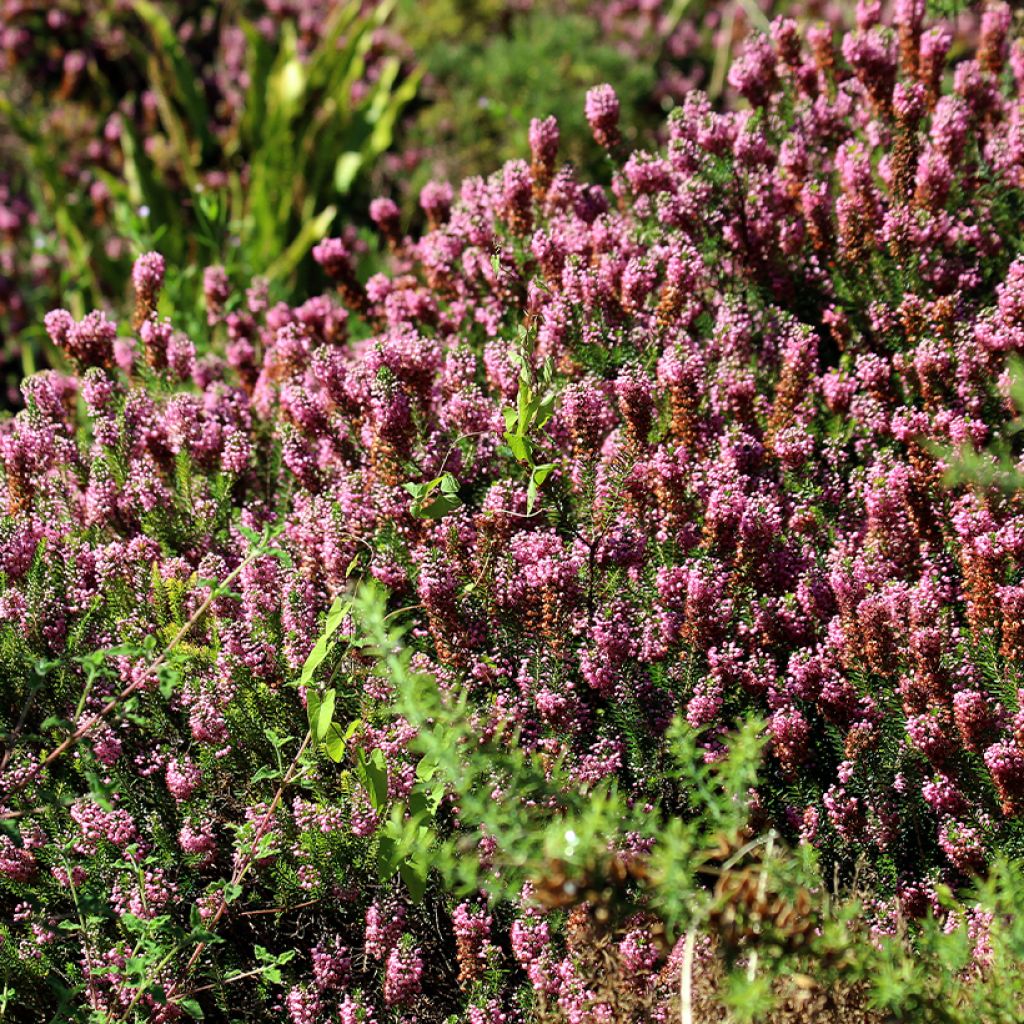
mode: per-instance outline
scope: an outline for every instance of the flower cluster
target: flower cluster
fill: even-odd
[[[397,1019],[463,983],[468,1020],[515,1020],[514,1000],[481,980],[503,963],[568,1020],[603,1019],[574,947],[526,895],[512,924],[466,902],[434,915],[367,877],[365,852],[394,804],[407,798],[417,778],[412,726],[393,711],[391,684],[353,656],[337,692],[353,722],[342,785],[326,757],[308,761],[301,796],[280,800],[287,737],[304,728],[309,693],[293,684],[318,635],[318,613],[355,578],[377,579],[411,618],[416,668],[465,693],[476,730],[563,763],[581,789],[615,775],[637,800],[659,800],[650,766],[676,716],[699,729],[705,759],[719,758],[725,734],[753,714],[767,722],[769,767],[750,805],[792,841],[812,843],[837,863],[860,856],[875,867],[881,894],[922,909],[921,887],[962,883],[1016,834],[1024,807],[1024,714],[1021,703],[1024,512],[1019,495],[942,482],[949,451],[1002,439],[1016,413],[1008,396],[1010,356],[1024,354],[1024,261],[1012,247],[1024,202],[1024,43],[1009,43],[1006,5],[989,7],[977,52],[946,68],[950,31],[924,25],[917,3],[897,3],[892,25],[867,1],[841,44],[783,19],[751,43],[729,73],[745,109],[722,113],[695,92],[669,120],[663,148],[622,154],[615,91],[603,85],[586,102],[596,141],[617,163],[608,189],[557,166],[557,124],[536,122],[531,157],[453,191],[434,184],[421,197],[430,230],[402,239],[387,201],[372,210],[395,270],[362,281],[349,243],[329,238],[314,250],[333,288],[298,305],[270,304],[260,287],[236,296],[217,267],[206,270],[209,354],[154,312],[165,269],[153,253],[135,264],[141,326],[129,337],[101,314],[49,313],[45,328],[74,368],[24,381],[25,409],[0,431],[3,480],[0,556],[5,728],[21,738],[0,766],[0,802],[20,834],[0,847],[4,899],[21,908],[8,932],[19,948],[70,946],[92,1006],[124,1005],[127,944],[111,921],[90,935],[52,931],[48,920],[81,892],[156,928],[196,912],[210,930],[229,927],[242,945],[291,898],[300,942],[282,1009],[293,1021]],[[635,985],[658,982],[657,942],[639,917],[615,946]],[[351,777],[372,762],[384,776],[371,797]],[[32,815],[50,792],[66,794],[66,812]],[[237,990],[254,1005],[273,998],[257,980]]]

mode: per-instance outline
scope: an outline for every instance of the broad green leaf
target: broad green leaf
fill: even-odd
[[[341,154],[335,164],[334,177],[334,188],[343,196],[349,192],[364,162],[364,156],[361,152],[350,151]]]
[[[336,697],[336,690],[332,687],[325,694],[319,708],[316,725],[316,739],[322,742],[327,736],[333,721]]]
[[[532,477],[536,482],[538,486],[542,485],[554,467],[554,464],[544,464],[533,467]]]
[[[427,797],[425,792],[422,787],[417,786],[412,789],[407,799],[406,803],[409,813],[414,819],[427,814],[429,809]]]
[[[310,731],[315,737],[319,720],[321,700],[320,695],[312,688],[307,688],[306,693],[306,708]]]
[[[418,859],[414,860],[405,860],[399,866],[399,873],[408,891],[413,903],[420,903],[425,894],[429,870],[428,866]]]
[[[423,518],[437,519],[442,518],[461,507],[462,502],[456,495],[442,494],[426,505],[421,507],[418,511],[414,509],[414,514]]]
[[[524,462],[528,462],[530,457],[531,451],[530,442],[522,435],[509,432],[505,432],[504,437],[514,457],[518,460]]]
[[[383,752],[376,748],[368,758],[364,753],[360,757],[358,770],[370,798],[371,803],[375,810],[381,811],[386,805],[388,797],[388,777]]]
[[[329,757],[336,763],[340,763],[344,757],[346,746],[346,741],[345,736],[339,724],[335,722],[331,722],[324,740],[324,745]]]
[[[328,655],[330,638],[340,625],[351,608],[352,602],[339,595],[334,601],[328,614],[324,630],[305,661],[300,678],[300,685],[307,688],[317,669]]]
[[[326,635],[330,636],[337,630],[351,609],[353,603],[351,599],[346,599],[339,595],[335,597],[328,612],[325,628]]]
[[[377,869],[379,881],[385,881],[393,875],[397,867],[398,854],[397,843],[391,838],[387,836],[380,836],[377,852]]]
[[[520,385],[517,396],[517,405],[519,429],[519,433],[525,433],[529,423],[529,409],[531,397],[531,390],[529,384],[523,380],[521,375]],[[524,367],[523,375],[526,372]]]

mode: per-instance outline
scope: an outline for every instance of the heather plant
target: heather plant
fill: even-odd
[[[359,1021],[693,1019],[702,998],[747,1018],[796,1012],[920,1020],[1019,1020],[1021,782],[1020,491],[945,477],[956,452],[1014,446],[1013,360],[1021,352],[1020,121],[1024,53],[1004,4],[982,12],[977,50],[953,60],[951,30],[908,1],[886,18],[868,2],[844,39],[782,19],[751,40],[728,74],[745,107],[723,112],[695,93],[669,118],[662,147],[632,152],[619,98],[608,83],[588,92],[583,115],[611,170],[607,186],[560,165],[558,121],[531,124],[530,153],[487,178],[423,188],[424,234],[402,235],[394,201],[380,196],[369,209],[393,268],[366,278],[350,238],[326,237],[311,252],[332,287],[291,305],[206,267],[199,324],[169,321],[161,305],[177,269],[154,252],[134,262],[135,325],[57,308],[43,326],[68,366],[23,381],[25,408],[0,430],[2,501],[0,855],[7,1003],[32,1019]]]
[[[103,10],[53,15],[58,31],[52,33],[32,21],[40,13],[11,5],[6,11],[10,89],[0,105],[0,119],[19,144],[14,147],[17,231],[11,233],[10,288],[15,299],[5,328],[26,341],[21,360],[28,370],[53,358],[43,333],[34,333],[25,322],[25,307],[62,304],[79,314],[102,302],[122,309],[133,252],[156,247],[180,269],[164,292],[165,312],[175,311],[181,326],[193,330],[202,307],[202,267],[220,264],[237,284],[261,274],[275,292],[308,294],[316,277],[308,249],[341,221],[340,209],[366,176],[369,165],[391,145],[397,118],[415,93],[419,74],[384,31],[392,5],[334,1],[301,9],[285,5],[248,5],[234,12],[194,11],[138,0],[123,11]],[[53,56],[32,46],[40,34],[64,52],[61,76],[49,76]]]

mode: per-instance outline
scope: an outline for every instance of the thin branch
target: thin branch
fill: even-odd
[[[680,976],[680,1002],[681,1024],[693,1024],[692,988],[693,980],[692,976],[696,934],[696,928],[690,928],[685,937]]]

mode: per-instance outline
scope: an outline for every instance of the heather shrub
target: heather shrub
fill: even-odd
[[[843,40],[779,19],[732,64],[728,80],[747,105],[724,113],[696,92],[669,118],[661,148],[631,151],[618,96],[609,84],[588,91],[583,115],[611,170],[605,187],[560,164],[557,121],[531,124],[530,153],[489,177],[423,189],[424,235],[405,237],[390,199],[370,207],[393,268],[365,279],[350,241],[331,236],[311,251],[332,288],[291,306],[206,268],[203,319],[187,331],[160,313],[176,267],[150,252],[134,262],[135,326],[57,308],[44,327],[70,367],[24,380],[25,408],[0,431],[5,515],[0,529],[2,718],[0,881],[7,1002],[32,1019],[585,1021],[694,1019],[697,1008],[752,1019],[1009,1020],[1020,1019],[1021,593],[1021,492],[1001,485],[1019,460],[1014,357],[1021,354],[1021,120],[1024,53],[1004,4],[983,12],[976,51],[951,61],[949,26],[925,23],[921,4],[862,5]]]
[[[4,203],[11,230],[5,232],[0,307],[4,335],[23,342],[19,354],[25,371],[52,363],[55,353],[34,318],[54,306],[67,306],[80,315],[101,302],[125,311],[132,254],[155,246],[180,269],[168,282],[163,305],[190,331],[201,322],[202,268],[221,264],[237,285],[261,274],[277,294],[308,294],[317,284],[316,269],[308,254],[311,245],[352,219],[339,213],[354,194],[365,208],[370,164],[392,144],[396,121],[416,91],[419,78],[406,49],[386,29],[392,4],[339,0],[307,5],[250,3],[225,7],[134,2],[127,5],[85,4],[47,10],[10,2],[0,12],[6,53],[0,65],[5,87],[0,102],[0,131],[11,139],[10,198]]]

